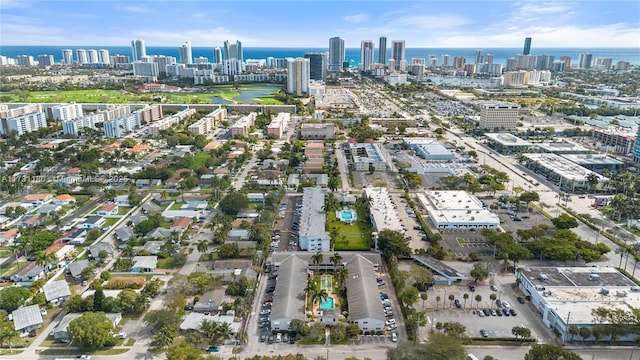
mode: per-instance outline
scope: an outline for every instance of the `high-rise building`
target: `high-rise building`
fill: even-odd
[[[581,53],[579,56],[579,63],[578,67],[583,69],[587,69],[591,68],[592,64],[592,54],[590,53]]]
[[[89,49],[88,51],[87,49],[87,59],[89,64],[95,64],[99,63],[98,54],[97,50],[93,49]]]
[[[374,44],[372,40],[361,40],[360,62],[359,66],[361,71],[369,71],[374,61]]]
[[[464,57],[455,56],[453,61],[453,65],[455,69],[460,69],[464,68],[465,62],[466,62],[466,58]]]
[[[63,121],[72,120],[83,116],[83,110],[81,105],[76,103],[71,103],[67,104],[62,104],[51,107],[52,116],[54,120],[59,120]]]
[[[629,70],[630,64],[630,62],[626,61],[619,61],[616,63],[615,70],[621,71],[625,71]]]
[[[38,130],[38,129],[47,127],[46,114],[42,111],[35,111],[0,120],[0,134],[7,135],[14,132],[19,136],[31,132]]]
[[[386,48],[387,38],[383,36],[379,38],[379,46],[378,63],[382,64],[386,64],[386,54],[387,50]]]
[[[126,64],[130,63],[130,59],[129,56],[117,54],[115,55],[110,57],[111,61],[111,64]]]
[[[49,66],[54,65],[54,59],[53,55],[49,55],[45,54],[43,55],[38,55],[38,65],[41,66]]]
[[[171,65],[176,64],[176,58],[171,56],[157,55],[155,55],[150,58],[151,62],[154,62],[158,64],[158,72],[161,73],[165,73],[167,72],[166,67],[167,69],[167,65]]]
[[[192,50],[190,41],[185,41],[185,43],[179,48],[180,62],[182,64],[192,64],[193,61]]]
[[[216,64],[222,64],[223,58],[222,54],[222,50],[218,47],[216,46],[213,51],[213,63]]]
[[[63,49],[62,52],[63,58],[62,63],[65,65],[72,65],[73,63],[73,51],[70,49]]]
[[[33,56],[27,55],[18,55],[16,59],[16,64],[19,65],[26,66],[30,66],[34,65],[34,61]]]
[[[564,69],[567,70],[571,68],[571,57],[567,56],[562,56],[561,58],[560,56],[560,61],[563,61],[564,63]]]
[[[479,125],[480,129],[515,129],[518,118],[517,118],[519,107],[517,104],[502,102],[491,102],[480,103],[481,107]]]
[[[394,59],[396,69],[398,68],[402,60],[405,60],[405,41],[403,40],[393,40],[391,46],[391,58]]]
[[[593,67],[594,67],[601,70],[608,70],[612,68],[613,64],[613,59],[611,58],[605,58],[599,57],[594,59],[593,63]]]
[[[145,77],[154,78],[158,76],[159,74],[158,64],[154,62],[147,62],[137,61],[133,63],[133,72],[135,76],[141,76]]]
[[[230,44],[228,40],[224,42],[224,50],[223,59],[228,60],[232,59],[236,59],[240,62],[244,62],[243,55],[243,50],[242,45],[240,41],[236,41],[236,43],[234,44]]]
[[[309,59],[301,58],[289,58],[287,61],[288,76],[287,74],[287,93],[298,95],[298,96],[309,93],[310,74]]]
[[[444,67],[445,68],[450,66],[450,55],[448,54],[444,54],[441,56],[442,60],[442,67]]]
[[[329,55],[328,72],[340,72],[342,69],[343,63],[345,59],[345,42],[343,38],[337,37],[333,37],[329,39]]]
[[[321,81],[326,81],[327,65],[327,53],[307,53],[303,56],[309,60],[310,80]]]
[[[106,49],[100,49],[98,53],[99,57],[99,62],[103,64],[110,64],[110,58],[109,51]]]
[[[552,68],[554,60],[554,56],[552,55],[538,55],[537,58],[535,69],[540,70],[549,70]]]
[[[493,64],[494,60],[494,55],[490,54],[486,54],[484,57],[484,63],[489,64]]]
[[[136,39],[137,40],[132,40],[131,44],[132,48],[132,62],[139,61],[142,57],[146,56],[146,46],[144,40]]]
[[[483,50],[477,50],[475,54],[475,59],[474,63],[476,64],[480,64],[484,63],[484,61]]]
[[[88,63],[87,57],[87,53],[85,49],[76,49],[76,53],[77,61],[78,64],[84,64]]]
[[[525,38],[523,53],[523,55],[528,55],[530,54],[531,46],[531,42],[532,38],[530,37],[529,37]]]

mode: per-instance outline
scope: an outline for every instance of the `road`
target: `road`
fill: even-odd
[[[342,190],[347,192],[351,191],[351,187],[350,187],[348,174],[349,174],[348,164],[342,146],[343,142],[338,142],[340,143],[336,143],[336,148],[335,153],[338,164],[338,166],[340,173],[342,185]]]
[[[235,191],[239,191],[243,186],[245,182],[248,175],[248,173],[256,164],[258,160],[255,152],[253,152],[251,158],[248,163],[244,166],[242,171],[241,172],[237,177],[233,185],[233,187]]]

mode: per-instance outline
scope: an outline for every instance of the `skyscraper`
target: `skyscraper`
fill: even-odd
[[[99,57],[99,62],[103,64],[110,64],[110,55],[108,50],[106,49],[100,49],[98,53]]]
[[[180,63],[185,64],[192,64],[192,52],[191,45],[190,41],[186,41],[180,48]]]
[[[63,58],[62,63],[66,65],[70,65],[73,64],[73,51],[70,49],[63,49],[62,52]]]
[[[523,53],[523,55],[528,55],[530,54],[531,46],[531,42],[532,38],[530,37],[529,37],[525,38]]]
[[[480,64],[484,63],[484,61],[483,50],[477,50],[475,54],[475,64]]]
[[[383,36],[379,38],[379,48],[378,63],[382,64],[386,64],[386,48],[387,38]]]
[[[391,58],[394,59],[395,66],[396,70],[399,66],[402,60],[405,60],[405,41],[403,40],[393,40],[391,45],[392,47]]]
[[[230,44],[228,40],[224,42],[224,50],[223,59],[225,60],[236,59],[241,62],[243,62],[243,52],[242,45],[240,41],[236,41],[236,43],[234,44]]]
[[[85,64],[88,62],[87,59],[87,54],[85,49],[77,49],[76,51],[77,63],[80,64]]]
[[[450,55],[448,54],[444,54],[440,57],[442,57],[442,67],[444,67],[445,68],[450,66]]]
[[[484,63],[491,64],[493,64],[494,58],[495,57],[491,54],[486,54],[484,57]]]
[[[87,49],[87,59],[88,63],[92,64],[96,64],[99,63],[98,54],[97,50],[93,49],[89,49],[88,51]]]
[[[309,80],[310,78],[309,59],[301,58],[289,58],[287,61],[288,76],[287,77],[287,93],[298,95],[309,94]]]
[[[591,68],[592,64],[592,54],[590,53],[581,53],[579,56],[579,65],[578,67],[583,69],[587,69]]]
[[[332,37],[329,41],[329,57],[328,72],[337,72],[341,71],[345,57],[345,43],[343,38],[337,37]]]
[[[220,47],[215,47],[213,53],[213,63],[216,64],[222,64],[222,58],[223,60],[222,53]]]
[[[369,71],[374,61],[374,44],[372,40],[362,40],[361,43],[360,59],[360,63],[359,67],[361,71]]]
[[[137,40],[132,40],[131,44],[132,48],[132,62],[140,60],[142,57],[146,56],[146,46],[144,40],[136,39]]]
[[[326,81],[327,65],[327,53],[305,53],[304,57],[309,60],[310,78],[311,80],[322,81]]]

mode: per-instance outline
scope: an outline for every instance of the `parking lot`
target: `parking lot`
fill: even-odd
[[[480,256],[491,257],[494,255],[494,247],[486,242],[484,237],[480,233],[479,231],[459,230],[448,230],[442,232],[443,239],[442,243],[445,249],[453,251],[456,257],[465,257],[472,253],[475,253]]]

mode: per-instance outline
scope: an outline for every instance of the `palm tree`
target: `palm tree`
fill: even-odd
[[[121,256],[125,258],[132,258],[135,254],[135,252],[132,245],[130,244],[129,244],[121,250]]]
[[[425,292],[424,292],[420,294],[420,298],[421,298],[423,304],[422,308],[424,309],[425,307],[425,301],[429,300],[428,299],[428,294]]]
[[[464,303],[463,309],[467,308],[466,307],[466,303],[469,298],[469,294],[468,293],[464,293],[463,295]]]
[[[201,322],[199,327],[199,331],[203,333],[206,338],[210,341],[215,337],[217,329],[217,323],[214,321],[205,319]]]
[[[201,253],[203,253],[207,251],[209,246],[209,242],[205,239],[198,241],[197,246],[197,250]]]
[[[495,304],[495,301],[497,298],[496,294],[492,293],[491,295],[490,293],[491,306],[493,309],[493,304]]]
[[[475,296],[475,300],[477,303],[477,308],[476,306],[477,310],[479,306],[479,302],[483,301],[482,300],[482,296],[478,294],[478,295]]]
[[[312,256],[312,262],[315,266],[316,265],[320,264],[323,260],[323,254],[319,251]]]
[[[345,267],[341,267],[343,268],[338,269],[337,273],[336,273],[340,289],[344,289],[346,285],[346,279],[349,273],[348,269]]]
[[[170,326],[162,326],[159,330],[155,332],[153,336],[153,340],[155,344],[162,348],[166,347],[174,341],[176,335],[176,331]]]
[[[233,334],[230,323],[224,322],[222,323],[217,323],[217,325],[215,331],[216,341],[222,340],[223,341],[232,337]]]
[[[452,308],[452,304],[455,299],[455,295],[451,294],[448,297],[448,298],[450,301],[450,309]]]
[[[335,252],[330,258],[330,262],[334,264],[334,270],[337,270],[337,266],[342,260],[343,259],[341,255],[337,252]]]
[[[46,270],[48,270],[48,264],[54,261],[57,260],[57,256],[53,253],[49,253],[49,254],[42,252],[44,251],[39,251],[34,255],[35,261],[36,264],[40,266]]]
[[[436,296],[436,310],[438,310],[439,306],[439,302],[441,301],[441,297],[439,296],[440,295]]]

